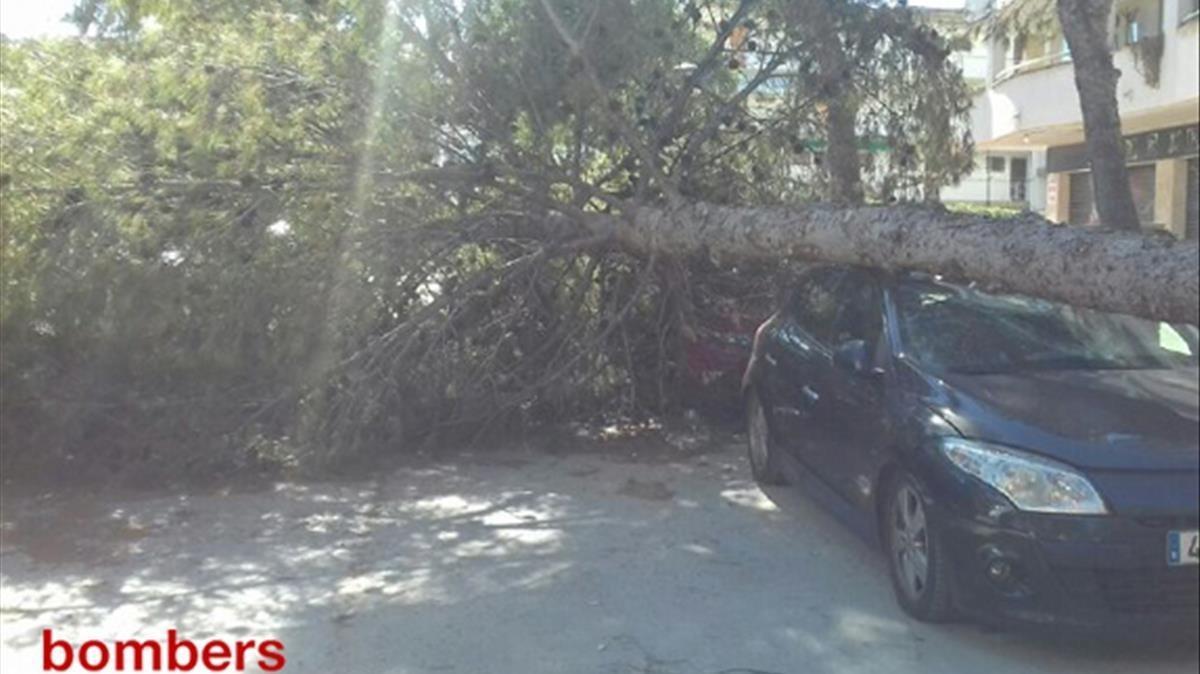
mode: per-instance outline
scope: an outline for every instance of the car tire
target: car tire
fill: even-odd
[[[895,477],[883,494],[886,500],[882,509],[880,526],[892,584],[898,603],[907,614],[921,622],[938,623],[950,621],[956,618],[952,593],[952,569],[936,523],[928,518],[928,501],[920,484],[912,475],[902,472]]]
[[[772,440],[770,428],[765,409],[757,392],[751,389],[746,395],[746,417],[749,459],[753,476],[757,483],[768,485],[782,485],[787,482],[779,464],[779,459]]]

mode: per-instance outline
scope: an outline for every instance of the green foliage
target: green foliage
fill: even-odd
[[[6,469],[77,466],[81,475],[109,469],[156,479],[345,461],[371,449],[407,447],[446,434],[465,437],[518,424],[598,413],[638,414],[670,404],[678,343],[707,280],[688,277],[689,260],[638,260],[582,235],[578,217],[677,195],[729,203],[784,203],[812,198],[820,167],[798,158],[820,144],[824,132],[804,51],[777,3],[681,2],[673,0],[400,0],[277,0],[250,4],[228,0],[84,0],[73,14],[87,38],[0,43],[2,278],[0,301],[3,457]],[[959,131],[966,97],[933,37],[919,34],[905,15],[854,2],[838,24],[857,49],[848,86],[865,101],[861,133],[890,147],[875,169],[880,180],[937,185],[953,179],[970,147]]]
[[[987,205],[976,202],[947,202],[946,209],[952,212],[982,216],[999,220],[1010,219],[1021,215],[1024,211],[1020,207],[997,205]]]
[[[1013,37],[1023,35],[1050,35],[1059,31],[1059,26],[1056,5],[1057,0],[1012,0],[999,8],[990,12],[978,25],[978,29],[987,36]]]
[[[367,54],[354,34],[312,30],[277,12],[259,11],[191,38],[162,27],[131,37],[2,44],[4,153],[3,360],[5,432],[26,436],[6,443],[6,460],[99,462],[114,467],[132,459],[174,457],[220,466],[229,460],[171,446],[218,447],[231,435],[247,431],[245,410],[261,406],[295,383],[297,367],[318,350],[329,278],[348,219],[353,162],[361,142],[354,113],[365,95],[348,73],[365,70]]]

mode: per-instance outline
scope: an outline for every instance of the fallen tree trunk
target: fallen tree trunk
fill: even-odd
[[[1200,316],[1200,260],[1195,242],[1179,242],[1166,237],[1052,225],[1037,216],[999,220],[916,206],[873,206],[852,208],[818,205],[777,208],[732,208],[699,203],[670,209],[641,207],[621,218],[595,219],[592,230],[607,232],[625,247],[644,254],[656,251],[679,255],[706,253],[724,261],[790,258],[939,273],[1001,286],[1012,291],[1080,306],[1196,325]]]

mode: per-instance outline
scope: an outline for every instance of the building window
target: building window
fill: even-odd
[[[1099,218],[1096,212],[1092,176],[1089,172],[1071,173],[1070,182],[1070,196],[1068,222],[1073,225],[1099,225]],[[1131,191],[1141,226],[1146,227],[1154,225],[1155,181],[1156,173],[1154,164],[1128,167]]]
[[[992,173],[1003,173],[1006,169],[1006,162],[1005,157],[988,157],[988,171]]]
[[[1068,224],[1078,226],[1091,226],[1098,225],[1099,221],[1094,206],[1093,187],[1090,173],[1084,172],[1070,174],[1069,192],[1070,198],[1068,210]]]
[[[1023,157],[1013,157],[1010,162],[1011,171],[1010,176],[1010,201],[1017,203],[1023,203],[1027,201],[1028,165],[1028,160]]]
[[[1160,28],[1162,21],[1162,7],[1161,0],[1118,0],[1113,13],[1114,21],[1113,42],[1116,49],[1137,44],[1147,38],[1161,34]]]
[[[1156,169],[1155,164],[1148,164],[1128,167],[1131,189],[1141,225],[1146,228],[1155,225]]]
[[[1119,10],[1115,21],[1114,42],[1114,47],[1118,48],[1135,44],[1140,41],[1144,29],[1141,22],[1138,10],[1135,8],[1123,11]]]

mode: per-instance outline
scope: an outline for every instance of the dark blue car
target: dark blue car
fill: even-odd
[[[778,312],[759,328],[743,383],[752,470],[762,483],[807,482],[835,495],[849,513],[870,524],[886,554],[897,599],[905,611],[920,620],[941,621],[964,615],[990,621],[1196,633],[1200,594],[1197,542],[1200,525],[1200,385],[1197,328],[1075,308],[1042,300],[999,294],[923,275],[830,267],[809,271],[791,289]]]

